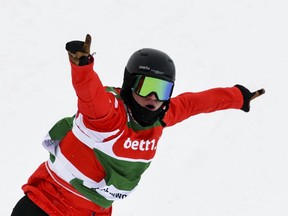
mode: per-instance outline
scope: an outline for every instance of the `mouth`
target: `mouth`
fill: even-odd
[[[155,110],[155,106],[151,104],[149,104],[145,106],[147,109],[154,111]]]

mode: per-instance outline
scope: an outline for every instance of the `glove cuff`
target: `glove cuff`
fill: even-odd
[[[93,56],[89,54],[88,56],[84,56],[80,57],[78,66],[84,66],[90,64],[94,62],[94,60]]]
[[[250,110],[250,101],[253,95],[248,89],[241,85],[238,84],[234,86],[236,87],[241,91],[243,98],[243,104],[241,108],[240,109],[246,112],[249,112]]]

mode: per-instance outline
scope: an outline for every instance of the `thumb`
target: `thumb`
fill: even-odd
[[[250,100],[252,100],[264,94],[265,93],[265,89],[263,88],[260,89],[252,93],[253,94]]]
[[[88,34],[87,33],[83,47],[84,52],[86,53],[90,53],[90,48],[92,39],[90,35]]]

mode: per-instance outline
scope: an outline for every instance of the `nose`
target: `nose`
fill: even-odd
[[[146,98],[150,100],[158,100],[155,93],[150,93],[152,94],[149,94]]]

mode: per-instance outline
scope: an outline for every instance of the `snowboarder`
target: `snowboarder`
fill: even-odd
[[[66,216],[71,215],[85,215],[108,216],[112,214],[112,202],[126,198],[138,186],[141,176],[149,166],[155,154],[163,129],[170,127],[194,115],[228,109],[240,109],[246,112],[250,111],[250,104],[251,100],[263,94],[264,89],[252,92],[240,84],[230,87],[210,89],[202,92],[187,92],[171,98],[175,80],[175,66],[171,58],[165,53],[159,50],[146,48],[135,52],[130,58],[125,68],[122,88],[108,87],[103,86],[97,74],[93,69],[94,59],[90,52],[91,36],[87,33],[85,41],[71,41],[66,44],[66,49],[70,60],[73,86],[78,98],[78,110],[75,116],[64,118],[55,124],[44,139],[43,145],[49,152],[50,156],[48,161],[42,163],[22,188],[25,194],[19,201],[13,209],[12,216],[27,215],[39,216],[48,215]]]

